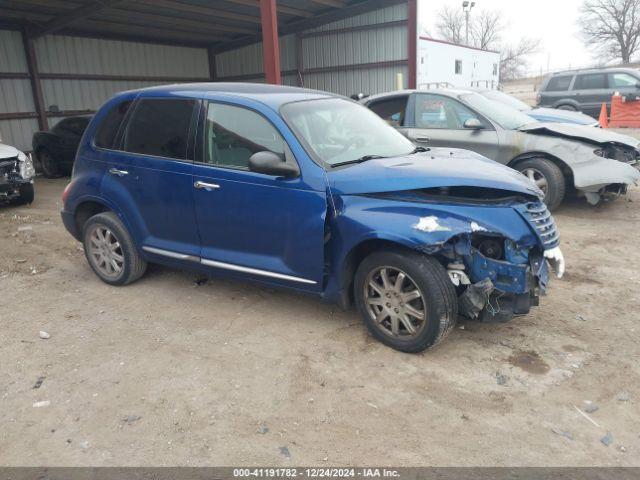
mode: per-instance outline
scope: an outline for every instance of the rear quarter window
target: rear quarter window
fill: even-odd
[[[104,118],[97,129],[94,142],[97,147],[108,149],[113,148],[114,141],[122,121],[132,102],[131,100],[127,100],[114,105]]]
[[[571,83],[573,77],[571,74],[566,76],[560,76],[552,77],[549,81],[544,91],[549,91],[553,92],[558,91],[567,91]]]

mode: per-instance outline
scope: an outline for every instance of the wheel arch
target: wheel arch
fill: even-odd
[[[531,151],[520,154],[513,159],[506,165],[517,170],[517,164],[525,160],[541,158],[551,161],[558,167],[564,176],[567,187],[574,188],[574,178],[573,171],[568,164],[556,156],[544,151]]]
[[[370,254],[377,251],[402,251],[421,252],[416,246],[398,239],[376,238],[367,238],[354,245],[345,256],[340,266],[340,297],[339,302],[342,307],[346,309],[354,304],[354,279],[356,270],[362,261]],[[438,255],[433,255],[436,259]]]
[[[79,203],[74,210],[74,219],[77,231],[81,236],[82,234],[84,225],[88,219],[97,214],[109,211],[114,211],[106,203],[98,201],[94,199],[88,199]]]

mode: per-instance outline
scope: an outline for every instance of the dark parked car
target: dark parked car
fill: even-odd
[[[565,197],[566,192],[577,191],[593,204],[605,199],[625,194],[628,186],[637,183],[639,179],[640,142],[636,139],[606,130],[579,125],[537,122],[527,115],[504,104],[490,100],[476,92],[460,90],[445,89],[441,90],[396,91],[372,96],[361,101],[419,146],[450,147],[468,149],[520,171],[531,179],[545,193],[544,200],[551,211],[559,206]]]
[[[600,126],[598,121],[594,118],[581,112],[564,110],[555,108],[551,108],[537,107],[533,108],[522,101],[513,96],[497,90],[473,90],[489,99],[504,104],[524,113],[539,122],[558,123],[564,123],[591,126],[597,127]]]
[[[354,301],[373,335],[387,345],[408,352],[418,352],[435,344],[453,329],[458,313],[488,321],[504,321],[529,311],[547,285],[547,259],[561,276],[564,266],[555,222],[540,199],[543,193],[525,176],[471,152],[437,148],[425,153],[366,108],[345,98],[317,91],[268,85],[213,83],[158,87],[119,94],[99,109],[82,140],[70,185],[64,190],[62,218],[67,230],[82,243],[89,265],[106,284],[123,285],[141,278],[149,262],[254,281],[313,294],[346,307]]]
[[[75,156],[82,136],[90,120],[90,117],[82,116],[71,117],[61,120],[48,132],[41,131],[34,133],[32,144],[33,151],[38,159],[44,176],[48,178],[55,178],[64,175],[69,175],[72,169]]]
[[[598,117],[601,109],[602,103],[606,103],[609,109],[611,102],[611,98],[615,92],[634,98],[640,95],[640,72],[634,69],[624,68],[602,68],[583,70],[567,71],[550,74],[543,81],[537,99],[538,106],[555,108],[582,112],[593,117]]]

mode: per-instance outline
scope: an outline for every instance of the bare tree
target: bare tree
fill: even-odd
[[[620,58],[623,63],[628,63],[640,47],[640,0],[585,0],[581,9],[580,23],[584,37],[588,43],[594,46],[601,53],[616,58]]]
[[[500,72],[500,80],[502,81],[517,78],[522,74],[522,70],[527,64],[527,57],[532,54],[537,52],[540,47],[540,39],[523,37],[517,44],[509,45],[503,45],[501,49]]]
[[[470,26],[471,30],[471,35],[475,46],[482,49],[487,49],[494,48],[500,40],[502,32],[504,28],[501,11],[495,10],[481,10],[474,16]]]
[[[465,24],[465,19],[463,13],[460,9],[456,9],[449,6],[446,6],[438,12],[437,15],[436,31],[439,37],[450,42],[459,44],[463,42],[463,35]]]

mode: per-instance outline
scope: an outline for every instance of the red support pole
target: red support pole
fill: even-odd
[[[408,8],[408,22],[407,27],[408,35],[407,40],[408,42],[407,47],[408,57],[408,89],[415,89],[417,81],[417,25],[418,21],[417,16],[417,0],[407,0]]]
[[[260,0],[260,7],[263,43],[263,63],[266,82],[272,84],[280,84],[281,82],[279,45],[278,40],[278,31],[276,5],[276,0]]]

